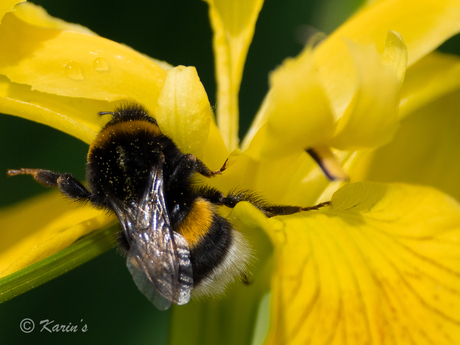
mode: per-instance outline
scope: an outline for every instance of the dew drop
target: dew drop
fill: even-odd
[[[109,66],[106,60],[100,57],[99,57],[94,60],[93,65],[94,69],[98,71],[107,71],[109,70]]]
[[[65,65],[65,72],[68,77],[74,80],[82,80],[84,79],[81,66],[77,63],[73,61],[70,61],[69,63]]]

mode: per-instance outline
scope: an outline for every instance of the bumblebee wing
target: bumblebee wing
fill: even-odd
[[[159,249],[158,245],[149,240],[149,236],[145,234],[139,234],[128,254],[127,262],[127,266],[139,290],[160,310],[167,310],[173,302],[179,305],[188,303],[190,299],[193,286],[192,273],[188,246],[184,239],[181,235],[174,233],[172,237],[165,239],[163,248]]]
[[[186,241],[183,236],[172,230],[165,202],[164,193],[163,166],[152,168],[149,178],[149,186],[137,206],[137,212],[134,222],[127,220],[122,225],[130,243],[130,247],[127,258],[127,266],[139,290],[160,310],[166,310],[174,303],[181,305],[186,303],[190,300],[193,284],[192,265],[190,259],[190,250]],[[124,217],[129,220],[129,211]]]

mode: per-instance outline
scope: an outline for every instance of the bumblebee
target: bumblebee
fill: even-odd
[[[180,305],[188,303],[192,295],[221,293],[228,283],[238,277],[244,277],[251,254],[250,246],[241,233],[233,229],[229,221],[217,213],[217,206],[234,207],[239,201],[249,201],[268,216],[291,214],[299,211],[320,208],[323,204],[307,208],[292,206],[270,206],[261,201],[252,193],[241,191],[225,195],[216,189],[194,184],[193,177],[197,173],[209,178],[221,174],[225,169],[225,165],[219,170],[213,171],[193,155],[181,152],[171,139],[162,133],[156,120],[139,104],[128,104],[112,111],[99,112],[99,115],[111,115],[111,119],[101,130],[89,148],[86,169],[87,188],[69,173],[61,173],[40,169],[29,169],[9,170],[8,175],[30,174],[38,182],[49,187],[57,187],[66,197],[78,201],[89,201],[92,205],[115,213],[121,225],[119,236],[119,246],[127,257],[127,266],[139,290],[159,309],[166,310],[174,303]]]

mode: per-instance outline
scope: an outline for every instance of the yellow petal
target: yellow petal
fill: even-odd
[[[379,54],[373,45],[361,45],[348,41],[349,50],[346,54],[352,56],[356,75],[350,81],[349,89],[355,90],[354,96],[343,115],[331,112],[330,101],[326,96],[321,77],[318,73],[323,61],[316,60],[315,51],[308,45],[298,57],[286,60],[272,75],[270,80],[271,88],[253,126],[260,126],[257,134],[252,128],[250,134],[255,137],[244,141],[248,148],[245,152],[255,158],[279,157],[303,151],[310,148],[331,146],[343,150],[352,150],[380,146],[391,140],[398,126],[397,107],[401,85],[404,78],[407,60],[407,52],[405,44],[399,34],[389,31],[386,40],[386,48],[383,55]],[[255,142],[248,145],[248,140]],[[266,124],[261,125],[265,118]]]
[[[215,170],[220,169],[228,157],[228,151],[226,147],[220,132],[217,126],[214,121],[211,121],[209,132],[209,136],[208,140],[206,144],[203,160],[210,168]]]
[[[403,118],[414,113],[418,109],[455,90],[460,88],[460,58],[457,56],[444,54],[437,52],[433,52],[422,59],[410,67],[407,71],[407,75],[401,91],[400,110],[399,117]]]
[[[164,81],[165,72],[156,65],[156,61],[121,45],[96,36],[87,29],[78,25],[68,23],[50,16],[41,8],[29,3],[16,6],[14,13],[7,16],[0,27],[0,36],[15,48],[3,51],[3,59],[0,63],[0,69],[10,77],[0,76],[0,111],[46,124],[76,137],[90,144],[106,120],[96,114],[100,111],[114,109],[118,104],[106,100],[123,99],[137,100],[152,110],[156,107],[158,96]],[[71,64],[71,68],[66,70],[65,64],[57,66],[49,62],[67,58],[71,49],[62,49],[65,43],[74,47],[93,71],[87,75],[83,68],[80,75],[73,68],[77,65]],[[115,61],[115,65],[109,65],[110,59],[105,59],[104,51]],[[153,77],[158,73],[162,75],[160,79]],[[166,68],[172,68],[165,63],[160,64]],[[24,44],[23,51],[17,41]],[[19,83],[10,82],[11,78]]]
[[[114,221],[114,217],[88,206],[63,201],[61,194],[55,192],[31,199],[0,211],[0,229],[2,241],[0,243],[0,278],[11,274],[55,253],[67,247],[81,237]]]
[[[189,67],[179,66],[167,71],[165,84],[161,92],[158,100],[158,104],[154,112],[155,117],[161,125],[162,132],[171,137],[181,150],[185,153],[193,153],[199,158],[204,160],[212,169],[219,169],[225,161],[228,154],[220,134],[213,120],[212,110],[205,90],[194,67]]]
[[[449,197],[433,189],[400,184],[357,183],[348,185],[337,192],[332,199],[331,206],[326,209],[273,219],[276,230],[270,234],[275,244],[276,265],[272,288],[272,319],[267,344],[408,344],[455,344],[460,342],[460,271],[458,263],[460,258],[460,205]]]
[[[27,0],[3,0],[0,4],[0,19],[7,13],[12,11],[16,4],[26,1]]]
[[[363,148],[380,146],[391,140],[395,133],[398,125],[397,110],[399,99],[399,90],[402,82],[401,75],[405,69],[405,59],[401,62],[399,53],[388,54],[399,57],[389,65],[378,53],[374,46],[364,46],[348,42],[356,70],[357,78],[356,92],[350,104],[338,122],[336,131],[330,145],[337,148],[352,150]],[[401,46],[400,42],[390,42],[386,39],[389,46],[398,46],[398,48],[390,48],[387,50],[396,50]]]
[[[89,29],[79,24],[65,22],[61,19],[51,16],[41,7],[28,2],[17,5],[14,9],[14,15],[26,23],[37,27],[57,29],[68,31],[73,31],[91,35],[98,35]],[[173,67],[167,62],[151,58],[151,57],[139,53],[166,71]],[[98,68],[102,68],[104,65],[103,61],[99,60],[95,63]]]
[[[168,136],[176,138],[175,142],[182,151],[187,153],[192,152],[199,158],[202,158],[209,135],[210,125],[212,118],[212,112],[207,95],[194,67],[190,67],[179,66],[167,72],[166,81],[158,100],[158,105],[155,111],[155,117],[161,124],[162,132]]]
[[[347,38],[356,43],[366,44],[376,44],[378,53],[383,53],[388,30],[396,31],[403,37],[409,51],[408,62],[409,66],[434,49],[451,36],[460,31],[460,2],[456,0],[426,1],[410,0],[389,0],[380,2],[365,8],[359,12],[331,35],[317,49],[318,60],[323,62],[319,71],[323,77],[327,93],[331,100],[333,110],[339,114],[343,113],[353,97],[354,91],[349,86],[354,74],[353,61],[346,53],[348,47],[343,38]]]
[[[0,110],[2,113],[14,115],[34,121],[45,124],[76,137],[89,144],[93,141],[96,135],[100,130],[103,124],[107,119],[101,118],[98,114],[99,111],[108,110],[112,110],[115,105],[106,101],[92,100],[88,99],[58,96],[37,91],[32,91],[30,86],[17,84],[11,82],[4,76],[0,76]]]
[[[398,79],[400,86],[404,80],[407,66],[408,57],[408,53],[406,45],[401,35],[395,31],[389,30],[385,43],[385,47],[383,55],[383,59],[386,64],[395,71],[396,77]]]
[[[226,193],[231,190],[236,188],[240,190],[250,190],[255,192],[263,199],[273,204],[285,204],[307,206],[311,206],[319,202],[326,201],[318,198],[323,192],[325,187],[330,183],[310,156],[304,152],[275,160],[256,160],[246,154],[234,151],[229,157],[226,170],[218,177],[206,181],[207,185],[213,186]]]
[[[0,74],[4,74],[13,82],[30,85],[32,89],[58,95],[110,101],[125,99],[135,100],[145,105],[148,109],[153,109],[164,82],[166,72],[150,60],[130,48],[100,37],[79,32],[54,29],[32,25],[21,20],[12,13],[7,13],[3,19],[0,29],[0,44],[3,48],[0,52]],[[29,5],[27,9],[35,9]]]
[[[460,127],[460,119],[458,113],[460,106],[460,92],[456,91],[416,111],[402,121],[400,129],[391,143],[375,151],[359,154],[349,171],[352,181],[368,180],[386,182],[403,182],[429,185],[435,187],[460,200],[460,162],[458,158],[460,154],[460,143],[459,139]],[[427,80],[428,90],[436,87]]]
[[[325,94],[316,72],[317,67],[311,50],[307,47],[300,56],[294,59],[287,59],[280,68],[273,72],[270,78],[271,89],[268,97],[264,115],[267,120],[266,126],[255,135],[260,137],[254,140],[259,141],[261,136],[265,136],[264,142],[259,144],[260,152],[253,152],[255,148],[250,146],[247,153],[255,157],[280,157],[301,152],[308,148],[325,144],[331,138],[333,131],[333,118],[329,106],[329,102]]]
[[[42,7],[34,5],[33,3],[26,2],[18,5],[14,8],[14,16],[20,19],[24,22],[34,26],[58,29],[79,32],[92,35],[97,35],[87,28],[79,24],[69,23],[57,18],[50,16]]]
[[[246,58],[248,49],[253,37],[254,29],[258,14],[263,4],[263,0],[206,0],[209,5],[209,14],[214,34],[213,40],[216,63],[216,72],[218,88],[217,95],[217,124],[223,136],[227,148],[231,151],[237,147],[238,143],[238,96],[244,65]]]

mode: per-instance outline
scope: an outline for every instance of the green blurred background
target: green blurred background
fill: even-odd
[[[158,312],[136,288],[122,258],[113,249],[98,258],[42,286],[0,305],[0,344],[26,343],[66,344],[95,343],[134,344],[167,344],[169,312]],[[212,34],[207,17],[207,4],[199,0],[148,1],[82,0],[37,0],[33,2],[42,5],[50,14],[71,22],[80,23],[102,36],[128,45],[141,52],[174,65],[191,65],[196,67],[209,96],[211,104],[215,104],[214,66],[211,42]],[[240,137],[246,131],[268,88],[267,73],[272,70],[288,56],[295,56],[301,49],[305,34],[317,30],[329,33],[349,16],[361,3],[356,0],[332,0],[328,1],[290,0],[281,1],[267,0],[262,10],[257,25],[253,43],[250,48],[240,93],[241,123]],[[87,145],[75,139],[48,127],[10,116],[0,116],[0,206],[5,206],[46,191],[30,178],[6,178],[7,168],[34,167],[72,173],[83,181]],[[37,329],[29,334],[22,333],[19,328],[20,320],[30,318],[35,321],[37,328],[40,320],[49,319],[61,324],[88,325],[87,333],[52,334],[40,333]],[[443,46],[443,50],[458,51],[460,46],[458,38],[454,38]]]

